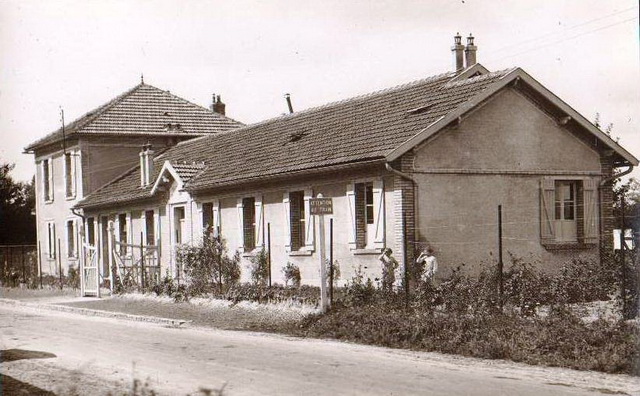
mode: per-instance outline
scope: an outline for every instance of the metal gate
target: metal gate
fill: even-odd
[[[100,297],[98,259],[97,250],[95,246],[88,245],[83,243],[83,253],[81,256],[81,296],[93,296]]]

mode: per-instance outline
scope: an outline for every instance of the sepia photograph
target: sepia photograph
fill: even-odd
[[[0,395],[182,396],[289,395],[640,395],[640,12],[637,0],[549,0],[506,2],[482,0],[263,1],[253,0],[0,0]]]

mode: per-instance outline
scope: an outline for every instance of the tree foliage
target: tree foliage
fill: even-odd
[[[29,183],[18,182],[14,180],[10,174],[14,168],[14,164],[8,163],[0,163],[0,244],[12,244],[35,243],[36,239],[36,231],[35,216],[31,214],[35,208],[35,183],[34,179]]]

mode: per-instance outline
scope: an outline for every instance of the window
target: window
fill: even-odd
[[[47,233],[48,237],[47,242],[47,255],[49,259],[55,259],[56,257],[56,240],[55,223],[51,222],[47,222]]]
[[[95,225],[94,221],[95,221],[93,217],[89,217],[88,219],[87,217],[87,243],[92,246],[96,246],[95,233]]]
[[[144,215],[145,223],[146,240],[146,244],[151,246],[156,245],[155,230],[155,218],[153,210],[147,210]]]
[[[65,195],[67,198],[71,198],[75,197],[75,163],[74,158],[72,153],[64,153],[64,171],[65,185]]]
[[[242,224],[243,234],[243,244],[245,252],[251,251],[256,247],[255,240],[256,217],[255,214],[255,197],[242,198],[242,210],[243,220]]]
[[[590,244],[597,243],[598,237],[598,209],[597,180],[588,179],[578,180],[569,180],[547,177],[542,180],[541,203],[541,241],[543,245],[551,246],[566,244]]]
[[[305,246],[306,217],[305,214],[305,196],[304,191],[289,192],[289,197],[290,211],[289,209],[290,222],[291,248],[293,251],[298,250]]]
[[[120,255],[127,255],[127,248],[126,244],[128,241],[128,226],[127,217],[124,213],[118,215],[118,239],[121,243],[120,248]]]
[[[203,233],[207,234],[211,234],[214,232],[213,211],[213,203],[209,202],[202,204],[202,223]]]
[[[67,257],[72,258],[77,257],[76,240],[75,225],[75,220],[69,220],[66,222],[67,250]]]
[[[347,195],[351,217],[351,223],[349,244],[352,250],[365,249],[379,249],[383,248],[385,243],[384,218],[384,194],[383,181],[380,179],[376,180],[354,183],[347,186]]]
[[[183,231],[185,219],[185,207],[174,207],[174,244],[179,244],[183,243]]]
[[[42,161],[43,197],[44,201],[48,202],[53,201],[53,185],[52,164],[51,159],[46,159]]]

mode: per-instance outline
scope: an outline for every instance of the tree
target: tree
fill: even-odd
[[[15,182],[9,173],[14,169],[14,164],[6,163],[0,163],[0,244],[18,244],[35,243],[36,239],[36,231],[35,216],[31,214],[35,209],[35,196],[34,179],[29,183]]]

